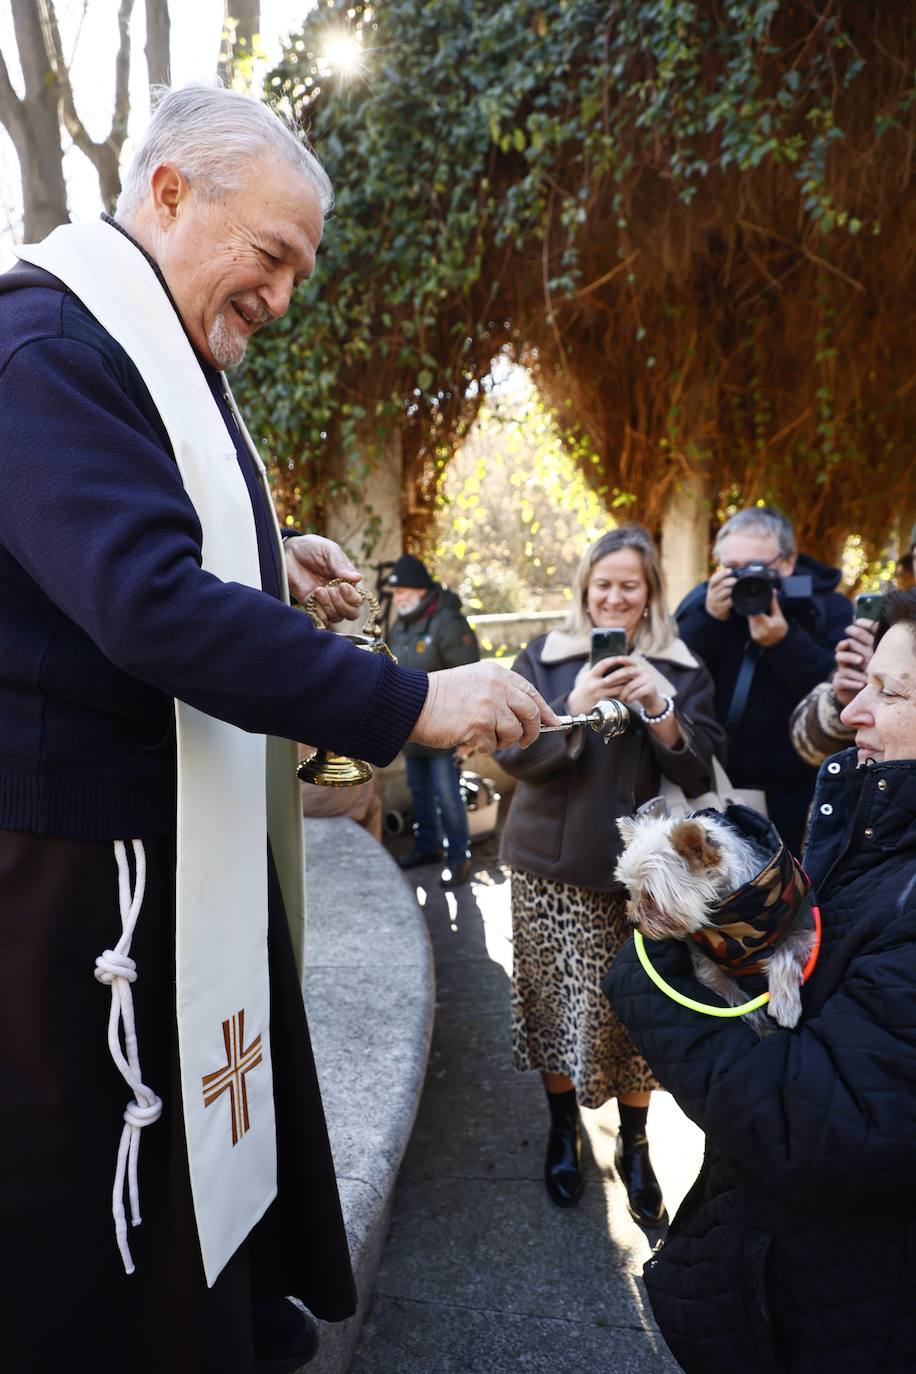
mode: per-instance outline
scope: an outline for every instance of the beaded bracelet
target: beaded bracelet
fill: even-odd
[[[669,696],[665,695],[663,699],[665,703],[664,709],[659,713],[655,715],[649,715],[640,702],[638,709],[645,724],[656,725],[666,720],[674,712],[674,700]]]

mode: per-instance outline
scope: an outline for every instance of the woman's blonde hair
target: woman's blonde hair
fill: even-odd
[[[662,651],[677,637],[677,626],[667,610],[667,599],[658,550],[649,532],[642,525],[630,524],[616,527],[598,538],[585,552],[579,564],[572,586],[572,604],[569,615],[562,628],[568,632],[578,634],[589,632],[592,626],[586,607],[588,582],[594,565],[608,555],[626,549],[634,549],[639,553],[648,590],[646,609],[648,613],[639,623],[633,635],[633,646],[648,655]]]

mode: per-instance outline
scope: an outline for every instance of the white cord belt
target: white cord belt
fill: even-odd
[[[161,1098],[142,1082],[131,987],[137,976],[135,961],[129,957],[130,945],[145,893],[146,859],[143,843],[135,838],[132,842],[136,869],[133,893],[126,848],[123,840],[113,842],[119,877],[119,900],[122,934],[114,949],[104,951],[96,960],[95,977],[99,982],[110,986],[112,997],[108,1028],[108,1045],[113,1060],[134,1095],[124,1111],[125,1123],[120,1140],[112,1198],[112,1209],[117,1243],[127,1275],[132,1274],[135,1268],[127,1241],[127,1227],[123,1195],[126,1173],[130,1200],[132,1226],[141,1224],[138,1177],[138,1155],[141,1129],[159,1119],[162,1109]],[[120,1031],[122,1022],[124,1045],[122,1050]]]

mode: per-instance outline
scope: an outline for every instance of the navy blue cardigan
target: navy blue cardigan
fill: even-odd
[[[183,486],[161,419],[135,366],[74,295],[50,285],[13,288],[15,269],[0,282],[0,827],[82,840],[167,834],[175,827],[174,697],[247,730],[297,739],[384,765],[400,750],[426,700],[427,678],[312,627],[306,614],[279,601],[279,573],[267,509],[252,463],[221,393],[219,373],[200,361],[233,439],[253,502],[264,591],[222,582],[201,569],[201,525]]]

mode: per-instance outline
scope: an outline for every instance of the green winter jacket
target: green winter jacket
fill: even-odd
[[[417,608],[405,615],[399,615],[393,622],[387,641],[400,666],[432,672],[476,662],[480,657],[477,639],[461,611],[460,597],[440,584],[434,584]],[[447,752],[411,743],[404,746],[404,753],[414,755],[430,755]]]

